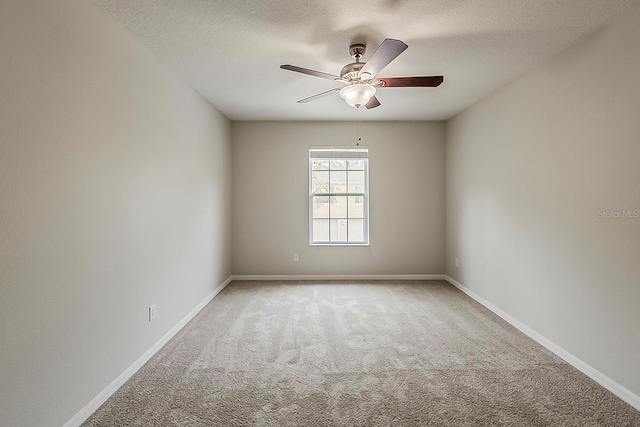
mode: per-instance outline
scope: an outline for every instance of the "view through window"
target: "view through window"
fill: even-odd
[[[368,147],[355,146],[357,147],[310,147],[309,152],[310,224],[310,244],[351,245],[365,245],[369,243],[368,222]]]

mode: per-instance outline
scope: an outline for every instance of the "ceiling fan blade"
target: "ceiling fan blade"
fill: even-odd
[[[340,76],[304,68],[287,64],[285,65],[281,65],[280,68],[283,69],[310,75],[327,79],[332,80],[341,80]]]
[[[413,77],[402,77],[380,78],[378,80],[384,83],[381,87],[436,87],[440,85],[444,80],[444,76],[415,76]]]
[[[312,96],[296,101],[299,103],[304,103],[312,101],[328,95],[335,92],[339,91],[343,88],[339,87]]]
[[[385,67],[391,62],[408,47],[405,43],[399,40],[386,38],[381,44],[366,63],[361,70],[361,73],[369,73],[370,75],[375,76]]]
[[[365,106],[368,110],[369,109],[375,108],[381,105],[377,97],[373,96]]]

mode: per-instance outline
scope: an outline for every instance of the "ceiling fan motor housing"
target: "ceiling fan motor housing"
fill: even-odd
[[[341,77],[344,79],[351,81],[359,79],[360,71],[365,64],[361,62],[356,62],[345,65],[342,69],[340,73]]]

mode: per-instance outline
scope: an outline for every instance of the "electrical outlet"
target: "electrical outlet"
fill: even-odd
[[[156,317],[156,305],[154,304],[148,307],[149,318],[149,322],[153,321]]]
[[[298,262],[299,260],[299,255],[298,253],[294,253],[293,256],[293,260],[294,262]]]
[[[459,260],[457,257],[455,260],[455,267],[458,268],[459,266]]]

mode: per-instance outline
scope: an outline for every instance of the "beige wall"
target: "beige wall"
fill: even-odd
[[[195,307],[231,274],[230,123],[89,1],[80,0],[3,0],[0,6],[0,266],[0,426],[62,426]],[[157,320],[147,322],[147,306],[156,303]]]
[[[483,298],[636,394],[640,395],[640,225],[640,219],[636,215],[640,209],[640,54],[640,8],[632,12],[509,85],[447,123],[447,273]],[[631,210],[632,218],[602,217],[609,211]],[[460,259],[460,268],[455,267],[455,258]]]
[[[362,145],[369,146],[370,180],[370,247],[309,247],[308,234],[308,145],[356,145],[357,123],[349,122],[234,122],[232,126],[233,166],[233,272],[237,275],[331,275],[443,274],[444,268],[444,122],[362,122]],[[293,262],[293,253],[300,253],[300,262]]]

